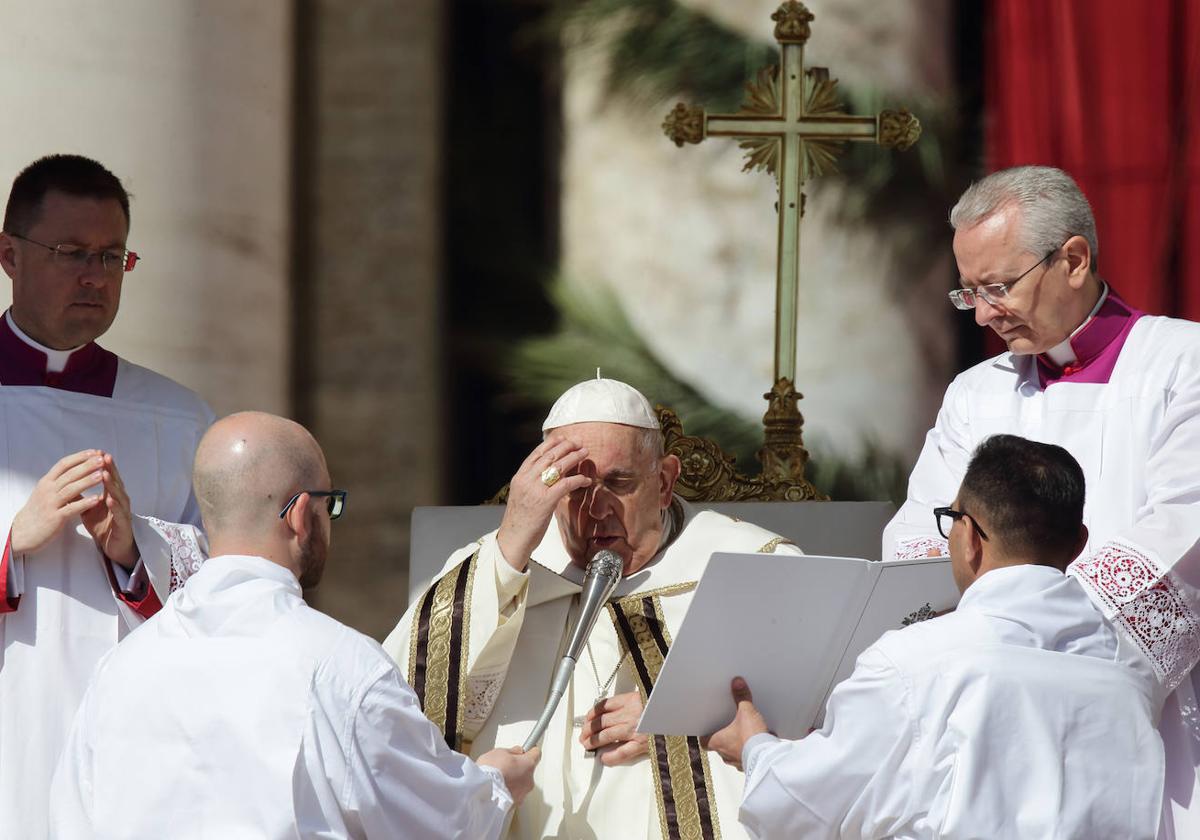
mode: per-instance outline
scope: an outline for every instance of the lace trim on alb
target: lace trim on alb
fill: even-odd
[[[948,541],[940,536],[922,536],[918,537],[898,540],[895,553],[895,559],[908,560],[929,557],[929,549],[936,549],[938,553],[936,556],[948,556]]]
[[[476,736],[492,712],[505,681],[506,668],[502,667],[480,673],[473,673],[468,676],[466,688],[466,701],[464,709],[464,736],[471,740]]]
[[[198,545],[186,534],[183,526],[166,522],[154,517],[147,517],[146,521],[167,542],[170,552],[170,567],[169,594],[183,587],[189,577],[200,569],[205,559]]]
[[[1168,574],[1163,573],[1147,553],[1119,541],[1110,541],[1088,558],[1075,561],[1069,571],[1090,589],[1111,618],[1119,623],[1153,665],[1169,689],[1173,690],[1193,668],[1200,657],[1200,619],[1187,602]]]

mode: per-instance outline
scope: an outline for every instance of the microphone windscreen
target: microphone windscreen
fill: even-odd
[[[605,549],[596,553],[588,564],[585,572],[585,576],[600,576],[606,579],[619,579],[623,568],[623,560],[617,553],[611,550]]]

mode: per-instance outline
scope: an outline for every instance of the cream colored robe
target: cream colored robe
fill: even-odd
[[[645,568],[621,582],[614,596],[615,607],[600,616],[567,690],[542,740],[543,758],[535,773],[535,788],[515,813],[509,836],[520,840],[630,838],[746,838],[737,820],[744,776],[700,748],[694,739],[652,737],[651,754],[622,767],[605,767],[579,743],[580,723],[601,693],[616,694],[639,690],[639,673],[656,672],[662,647],[678,630],[697,582],[712,552],[801,552],[792,544],[763,528],[711,512],[697,512],[684,505],[684,526],[676,539]],[[501,556],[494,531],[452,555],[425,597],[414,602],[384,644],[422,698],[426,714],[447,733],[447,740],[474,758],[492,748],[522,744],[541,712],[569,618],[578,607],[582,570],[571,565],[553,521],[525,573],[517,574]],[[620,622],[631,632],[637,655],[626,655],[615,625]],[[601,691],[615,670],[616,676],[608,692]]]

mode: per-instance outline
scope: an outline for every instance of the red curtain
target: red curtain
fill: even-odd
[[[1150,0],[1136,4],[1123,0],[990,0],[985,47],[985,129],[988,171],[1018,164],[1046,164],[1061,167],[1075,177],[1094,208],[1099,236],[1099,273],[1132,304],[1153,314],[1200,318],[1200,0]]]

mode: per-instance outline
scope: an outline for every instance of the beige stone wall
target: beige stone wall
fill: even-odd
[[[382,638],[407,606],[407,549],[411,506],[438,502],[442,491],[437,293],[440,264],[440,215],[438,197],[440,170],[441,5],[435,0],[410,0],[401,7],[386,0],[322,0],[312,3],[301,58],[310,68],[302,114],[300,184],[299,277],[307,299],[298,346],[299,410],[324,446],[336,485],[349,489],[348,515],[335,524],[330,565],[314,600],[319,607],[359,629]]]
[[[669,104],[654,110],[635,109],[601,96],[603,69],[589,52],[569,55],[565,97],[566,144],[563,180],[563,247],[565,276],[584,285],[602,281],[615,289],[645,339],[675,372],[715,402],[757,420],[766,408],[762,396],[772,383],[777,228],[775,181],[765,173],[743,174],[743,153],[732,140],[714,139],[679,150],[662,135],[660,126]],[[953,355],[952,314],[943,294],[949,274],[949,235],[916,276],[902,273],[902,254],[894,232],[841,223],[837,184],[811,182],[802,236],[797,386],[804,394],[805,436],[815,454],[857,455],[868,439],[914,460],[941,394]],[[878,90],[898,106],[913,94],[943,94],[950,88],[948,6],[943,0],[812,0],[807,4],[816,17],[805,64],[830,66],[832,76],[861,89]],[[768,42],[777,0],[687,0],[739,32]],[[941,226],[939,218],[916,223]]]
[[[81,3],[70,0],[5,1],[0,8],[0,98],[6,115],[0,137],[0,179],[4,196],[19,169],[48,152],[73,152],[98,159],[120,177],[133,195],[130,245],[144,260],[126,279],[120,315],[103,343],[117,353],[168,375],[200,392],[219,414],[245,408],[288,411],[289,304],[288,288],[292,6],[286,2],[123,0],[119,3]],[[7,306],[11,291],[7,282],[0,284],[0,305]]]

